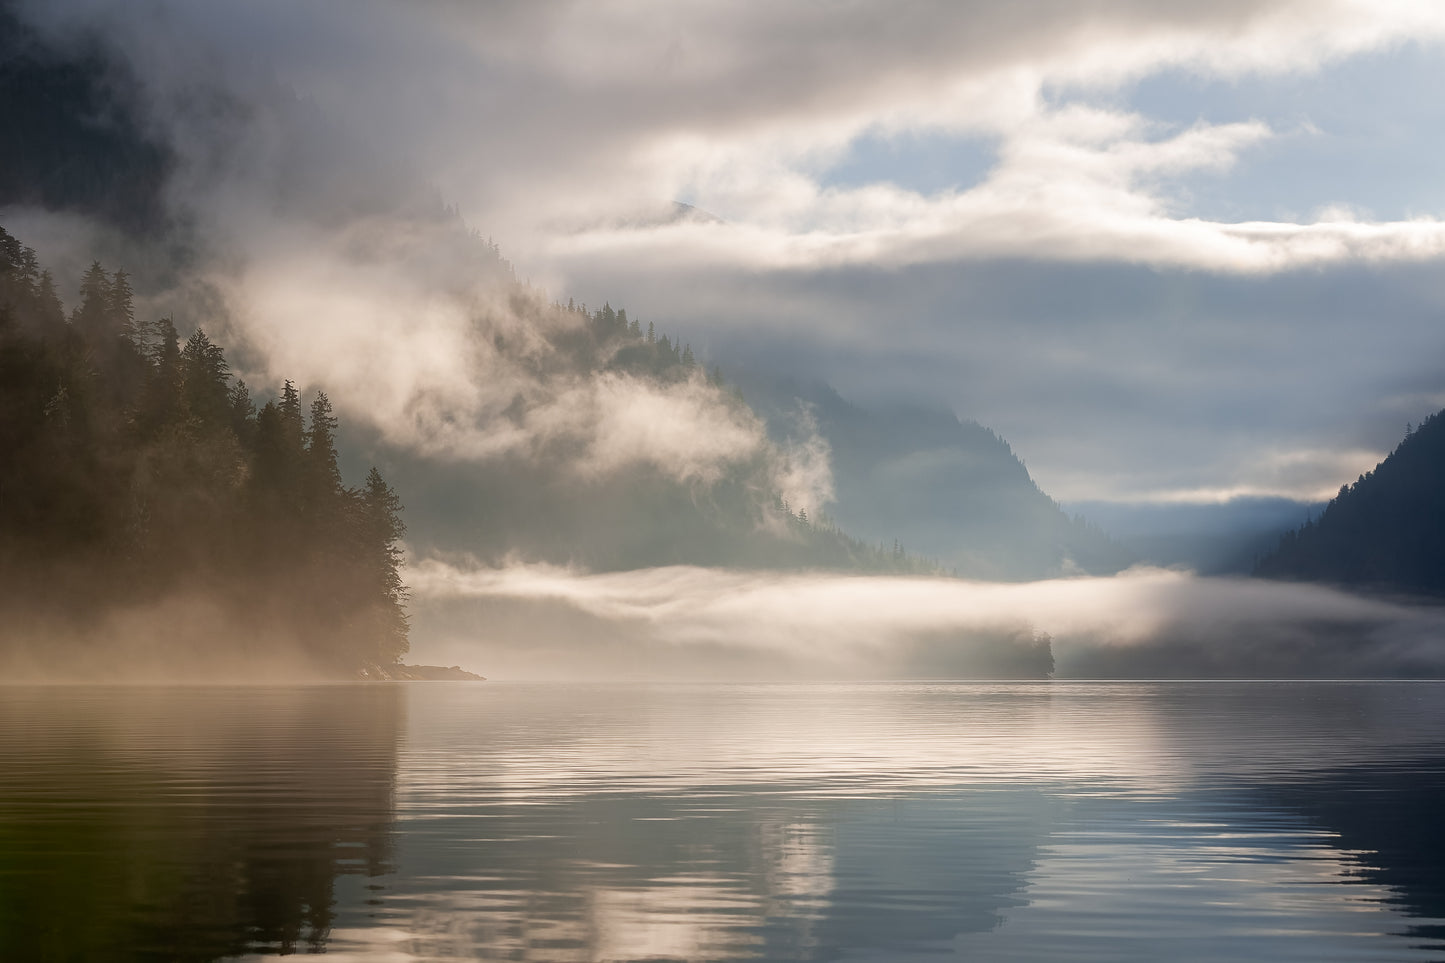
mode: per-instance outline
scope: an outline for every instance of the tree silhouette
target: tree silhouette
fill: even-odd
[[[232,379],[224,351],[197,327],[182,344],[171,318],[137,327],[129,278],[93,263],[83,276],[80,303],[67,324],[49,275],[39,270],[34,254],[0,228],[0,477],[0,564],[10,576],[0,584],[0,604],[13,620],[34,619],[82,627],[112,608],[180,595],[207,597],[258,638],[286,638],[338,674],[393,660],[408,648],[400,569],[400,500],[373,469],[363,490],[344,487],[336,447],[337,420],[325,392],[318,392],[305,419],[292,381],[258,410],[247,385]]]

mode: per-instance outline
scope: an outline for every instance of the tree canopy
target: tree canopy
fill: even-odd
[[[333,675],[394,663],[407,649],[406,591],[400,576],[401,501],[374,468],[359,489],[344,485],[336,451],[337,420],[325,392],[317,391],[305,416],[300,394],[290,381],[258,410],[247,385],[233,377],[223,350],[198,326],[182,343],[171,318],[138,326],[128,277],[93,263],[81,281],[78,305],[68,318],[33,252],[0,228],[0,452],[0,560],[8,574],[0,594],[12,623],[43,618],[84,625],[114,610],[199,594],[226,610],[239,631],[227,640],[194,639],[195,646],[228,644],[238,635],[284,640]]]

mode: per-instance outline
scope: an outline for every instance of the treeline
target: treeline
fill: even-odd
[[[1354,484],[1342,486],[1320,517],[1285,535],[1276,550],[1257,564],[1257,576],[1318,581],[1364,588],[1424,595],[1445,595],[1445,437],[1445,411],[1428,417],[1418,428],[1407,427],[1406,438],[1375,470],[1359,476]]]
[[[784,499],[776,507],[790,532],[800,540],[818,545],[829,560],[846,562],[847,567],[880,573],[926,576],[958,576],[958,571],[948,569],[936,560],[912,553],[895,538],[890,547],[881,542],[874,544],[849,534],[825,513],[819,512],[812,518],[803,507],[795,511]]]
[[[608,367],[639,373],[662,375],[673,369],[685,369],[679,375],[697,366],[697,361],[690,345],[658,331],[651,321],[644,329],[638,319],[629,319],[625,309],[614,310],[609,303],[589,315],[585,306],[577,306],[570,299],[566,309],[588,316],[595,337],[598,342],[612,345],[612,351],[607,360]]]
[[[398,540],[403,533],[399,499],[374,468],[359,489],[342,483],[335,444],[337,421],[325,393],[318,392],[307,410],[292,383],[258,407],[244,382],[232,378],[223,350],[198,329],[182,343],[171,319],[138,323],[128,277],[95,264],[84,275],[76,308],[67,317],[50,273],[41,269],[34,253],[0,227],[0,566],[6,574],[0,593],[8,626],[58,617],[82,627],[118,609],[196,593],[224,608],[263,650],[269,639],[286,638],[311,660],[337,673],[393,663],[408,647]],[[196,638],[195,646],[235,642]]]

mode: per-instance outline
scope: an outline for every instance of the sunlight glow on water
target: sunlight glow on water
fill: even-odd
[[[1445,781],[1445,685],[1426,683],[905,684],[829,686],[591,686],[420,683],[397,685],[193,689],[7,688],[0,703],[0,959],[238,959],[311,948],[343,960],[897,959],[1140,960],[1429,960],[1445,956],[1445,847],[1436,809]]]

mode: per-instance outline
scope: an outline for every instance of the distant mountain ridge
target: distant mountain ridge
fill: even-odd
[[[1445,597],[1445,411],[1431,416],[1405,437],[1394,451],[1372,471],[1360,476],[1354,484],[1343,486],[1318,518],[1285,535],[1275,550],[1259,562],[1255,574],[1270,578],[1319,581],[1357,588]]]
[[[962,576],[987,579],[1022,580],[1073,574],[1112,574],[1130,565],[1131,554],[1097,527],[1067,513],[1038,487],[1008,443],[993,431],[944,409],[899,404],[866,409],[844,399],[828,384],[754,375],[744,371],[736,376],[747,399],[781,438],[796,430],[800,418],[830,446],[836,501],[827,511],[846,530],[867,540],[899,539],[908,550],[936,559]]]

